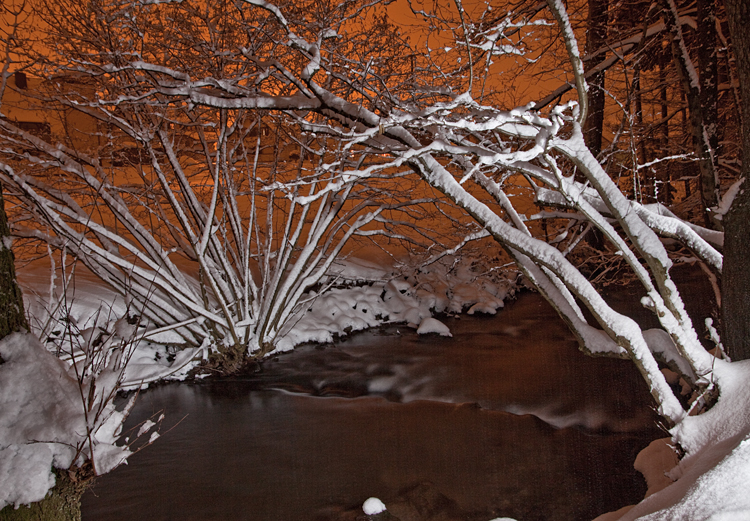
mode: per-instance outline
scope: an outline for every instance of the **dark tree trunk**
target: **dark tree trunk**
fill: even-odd
[[[691,129],[700,171],[700,189],[705,225],[711,228],[720,228],[719,222],[714,217],[710,209],[717,207],[719,198],[718,176],[715,160],[715,151],[711,146],[710,136],[712,127],[714,135],[717,119],[710,120],[710,114],[703,110],[701,92],[701,84],[698,74],[687,51],[675,5],[672,0],[662,0],[664,22],[670,34],[672,46],[673,60],[681,78],[688,102],[690,127]],[[704,42],[706,46],[716,45],[716,41],[712,43]],[[702,25],[710,22],[701,21]],[[715,62],[715,51],[712,55]]]
[[[649,162],[649,157],[645,138],[642,132],[644,128],[643,109],[641,85],[641,72],[639,64],[635,64],[633,73],[632,90],[635,103],[635,111],[634,115],[638,138],[637,146],[638,156],[637,162],[644,164]],[[652,202],[651,199],[654,194],[654,181],[651,177],[648,170],[644,170],[640,175],[636,169],[634,176],[642,176],[642,183],[645,187],[641,194],[643,202]]]
[[[743,185],[724,221],[725,238],[722,283],[723,342],[733,360],[750,359],[750,183],[750,104],[750,15],[750,3],[746,0],[725,0],[733,50],[735,55],[742,99],[742,132],[743,156],[742,171]]]
[[[595,157],[601,152],[605,101],[605,72],[601,71],[587,79],[589,90],[588,98],[589,106],[588,116],[583,129],[585,142]],[[585,49],[587,56],[605,47],[607,34],[609,0],[588,0],[589,13],[587,27],[587,33]],[[597,66],[606,56],[606,52],[586,60],[586,69],[589,70]]]
[[[659,109],[662,122],[659,128],[659,136],[657,139],[660,149],[665,155],[671,155],[672,153],[670,146],[669,135],[669,111],[667,75],[664,60],[660,59],[658,63],[659,93]],[[664,204],[670,206],[672,202],[672,194],[674,190],[671,180],[672,178],[672,170],[670,165],[665,165],[663,181],[664,182],[663,197]],[[689,191],[689,181],[686,181],[686,191]]]
[[[4,201],[2,197],[2,189],[0,185],[0,339],[13,332],[29,329],[25,316],[21,291],[16,281],[13,251],[10,248],[10,233],[4,208]]]
[[[697,32],[701,106],[707,140],[713,155],[713,168],[718,169],[719,146],[718,131],[719,114],[718,109],[718,98],[719,94],[718,85],[718,36],[716,30],[716,9],[715,0],[698,0],[697,19],[700,21]]]
[[[671,155],[671,151],[669,148],[669,114],[667,86],[667,76],[664,64],[660,63],[659,66],[659,77],[660,91],[659,95],[660,99],[660,114],[663,122],[661,126],[661,146],[662,150],[668,150]]]

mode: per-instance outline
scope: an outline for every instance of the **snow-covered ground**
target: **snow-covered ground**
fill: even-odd
[[[700,415],[688,417],[671,431],[672,437],[686,453],[676,466],[659,467],[660,463],[670,463],[669,459],[661,459],[656,455],[642,454],[646,473],[660,478],[663,474],[669,479],[663,489],[655,491],[635,507],[628,507],[609,517],[600,516],[599,521],[644,519],[653,520],[750,520],[750,495],[747,490],[750,485],[750,361],[728,363],[717,359],[715,367],[715,379],[720,391],[719,401],[708,411]],[[648,446],[647,450],[659,447]]]
[[[60,327],[46,327],[45,346],[30,334],[16,334],[0,341],[0,440],[0,507],[39,501],[54,484],[53,467],[64,468],[91,458],[100,474],[125,461],[130,453],[120,430],[126,411],[117,411],[107,400],[117,385],[135,388],[160,379],[183,379],[210,351],[210,344],[178,351],[171,345],[169,331],[145,337],[153,329],[138,329],[140,340],[127,344],[121,341],[135,330],[126,323],[126,302],[93,281],[82,277],[67,304],[68,319],[76,324],[79,346],[92,346],[91,339],[98,336],[100,346],[121,346],[103,358],[97,370],[82,374],[81,355],[86,348],[66,354]],[[718,403],[704,415],[688,417],[670,432],[685,454],[679,463],[666,442],[655,442],[639,456],[635,466],[647,477],[650,494],[640,504],[600,516],[599,521],[621,519],[750,520],[750,495],[745,491],[750,481],[750,362],[731,363],[715,361],[715,379],[721,391]],[[357,260],[339,266],[338,281],[347,285],[319,295],[309,294],[309,307],[290,326],[275,352],[287,350],[304,341],[329,342],[336,336],[387,322],[404,322],[421,333],[451,334],[447,327],[431,315],[441,312],[495,312],[517,288],[515,280],[480,278],[467,266],[447,270],[439,266],[405,273]],[[39,331],[46,322],[44,288],[50,279],[43,273],[26,273],[21,276],[29,311]],[[137,435],[157,437],[149,421]],[[381,505],[372,500],[364,508],[374,513]],[[117,373],[126,357],[130,357],[123,374]],[[62,361],[49,351],[61,353]]]

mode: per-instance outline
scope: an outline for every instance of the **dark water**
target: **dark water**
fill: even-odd
[[[572,337],[546,303],[536,295],[524,294],[496,317],[446,320],[455,338],[421,337],[403,327],[360,333],[345,341],[325,346],[308,346],[264,363],[259,373],[243,378],[161,386],[143,393],[130,421],[137,421],[163,409],[167,416],[158,442],[130,458],[130,463],[102,477],[83,499],[83,520],[355,520],[362,502],[370,496],[379,496],[402,521],[409,519],[488,520],[502,515],[522,520],[584,520],[642,499],[646,485],[632,466],[635,455],[653,439],[661,436],[647,390],[630,362],[586,357],[578,352]],[[181,423],[167,432],[168,423]]]

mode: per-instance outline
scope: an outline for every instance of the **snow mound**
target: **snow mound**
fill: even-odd
[[[711,409],[700,415],[687,417],[671,431],[672,439],[687,452],[676,467],[661,469],[673,483],[661,490],[652,494],[619,517],[608,517],[607,519],[633,520],[637,519],[650,520],[678,519],[682,521],[715,520],[750,520],[750,496],[747,492],[747,485],[750,481],[750,361],[729,363],[716,359],[714,373],[720,392],[719,400]]]
[[[131,357],[126,366],[122,381],[120,385],[121,390],[133,390],[146,388],[149,383],[163,380],[180,381],[186,379],[190,371],[198,365],[207,355],[210,343],[209,339],[204,339],[203,345],[195,348],[186,348],[172,352],[163,345],[142,341],[137,343]]]
[[[380,499],[372,497],[365,501],[362,507],[363,511],[366,515],[376,515],[385,511],[386,507]]]
[[[444,324],[438,320],[433,318],[424,318],[416,332],[421,335],[426,334],[433,333],[448,337],[453,337],[448,327]]]
[[[425,320],[432,318],[433,313],[481,313],[494,314],[504,306],[504,300],[514,295],[517,288],[518,272],[485,274],[475,266],[476,259],[466,258],[461,262],[443,264],[436,262],[427,266],[388,268],[378,267],[366,261],[350,257],[344,261],[337,261],[335,278],[353,286],[331,289],[321,294],[311,291],[303,299],[307,304],[283,331],[276,345],[274,353],[292,350],[296,345],[307,342],[331,343],[335,336],[369,328],[385,323],[405,323],[422,333],[436,333],[451,337],[450,332],[443,324]]]
[[[21,505],[41,500],[56,482],[51,470],[52,466],[67,467],[72,463],[75,453],[73,448],[65,444],[72,439],[78,441],[77,432],[85,432],[85,422],[80,412],[80,400],[76,401],[77,383],[68,376],[66,366],[51,354],[32,336],[18,333],[5,338],[0,344],[0,355],[6,362],[0,366],[0,509],[8,504]]]
[[[103,474],[126,460],[130,450],[115,445],[124,416],[111,405],[104,408],[103,420],[97,424],[88,426],[82,403],[79,382],[68,374],[68,366],[48,352],[34,335],[15,333],[0,341],[0,355],[4,361],[0,366],[0,509],[9,504],[18,506],[42,500],[55,482],[51,467],[66,468],[83,462],[82,457],[91,458],[92,449],[94,463],[99,474]],[[90,444],[86,435],[89,429],[92,433]]]

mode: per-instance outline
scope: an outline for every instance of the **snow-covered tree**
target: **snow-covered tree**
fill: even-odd
[[[681,203],[673,210],[683,218],[702,219],[705,226],[718,229],[721,224],[720,197],[738,177],[739,96],[735,62],[728,39],[727,16],[720,2],[706,1],[694,2],[677,0],[670,2],[647,2],[639,0],[628,0],[610,5],[606,10],[596,2],[588,6],[588,18],[584,21],[576,11],[580,4],[572,4],[573,17],[571,21],[579,36],[586,28],[584,66],[592,109],[583,132],[606,171],[616,178],[621,188],[632,193],[632,197],[642,202]],[[571,88],[571,84],[562,84],[542,100],[539,106],[554,101]],[[595,29],[596,19],[609,18],[606,29],[600,33]],[[603,108],[607,124],[601,125],[596,116]],[[607,85],[602,89],[602,78],[606,71]],[[599,136],[604,146],[598,148]]]
[[[505,13],[485,5],[466,7],[459,1],[450,6],[412,5],[440,38],[423,53],[416,52],[378,17],[377,3],[331,3],[317,10],[309,3],[248,0],[207,7],[178,2],[102,4],[83,2],[48,7],[48,17],[61,22],[43,62],[56,92],[39,96],[97,121],[95,134],[103,141],[90,151],[70,141],[52,144],[6,121],[1,122],[10,156],[2,177],[40,225],[16,228],[16,234],[42,237],[55,247],[76,252],[90,268],[121,291],[138,296],[149,319],[164,324],[189,314],[181,325],[187,337],[214,334],[235,359],[249,343],[251,352],[265,352],[310,287],[319,281],[346,238],[355,233],[389,233],[369,226],[406,204],[398,185],[414,173],[468,214],[511,255],[527,277],[555,307],[588,353],[631,359],[646,380],[663,417],[674,425],[688,414],[660,371],[660,363],[678,372],[695,392],[695,409],[712,389],[713,356],[705,350],[670,275],[672,262],[661,238],[680,241],[714,272],[722,271],[721,234],[686,223],[659,205],[643,205],[625,196],[584,143],[582,130],[588,115],[588,88],[575,34],[562,3],[550,0],[548,11],[533,9]],[[502,85],[493,76],[512,59],[537,61],[536,36],[558,30],[568,57],[568,71],[576,96],[551,107],[542,101],[511,109],[496,105]],[[642,287],[642,303],[658,318],[661,328],[644,332],[632,319],[613,310],[570,259],[570,253],[592,227],[599,231]],[[197,287],[188,280],[173,258],[177,251],[199,265]],[[548,216],[567,224],[550,242],[534,221]],[[558,209],[529,216],[519,190],[531,191],[539,205]],[[262,133],[269,120],[277,122],[272,147]],[[298,150],[293,160],[286,144]]]
[[[287,18],[282,8],[266,3],[253,3],[266,10],[285,37],[277,41],[305,57],[295,75],[306,108],[327,117],[329,132],[337,132],[348,148],[365,146],[393,158],[366,170],[352,168],[343,175],[362,177],[390,169],[409,168],[467,212],[513,256],[521,269],[561,314],[587,352],[630,358],[646,379],[662,415],[673,425],[687,415],[659,369],[659,360],[673,367],[700,393],[711,387],[712,356],[703,348],[670,275],[671,260],[658,235],[682,241],[713,269],[721,270],[721,256],[714,245],[721,237],[679,220],[660,207],[647,207],[627,199],[605,172],[583,142],[581,127],[587,112],[587,91],[576,40],[562,4],[552,2],[550,6],[567,47],[578,98],[543,112],[533,110],[533,105],[508,111],[478,102],[473,95],[479,84],[478,73],[498,55],[521,52],[515,41],[504,33],[529,30],[545,21],[494,17],[492,25],[483,24],[487,10],[474,21],[460,3],[455,4],[459,16],[452,19],[431,17],[432,23],[447,25],[445,33],[457,36],[443,51],[433,51],[414,66],[435,79],[428,88],[432,98],[401,100],[379,85],[350,83],[356,96],[343,96],[326,87],[327,78],[334,75],[336,62],[322,38],[311,42],[302,38],[298,20]],[[644,290],[643,304],[654,312],[663,328],[644,333],[633,320],[614,311],[567,258],[566,253],[537,237],[510,201],[515,179],[526,179],[540,203],[565,208],[563,217],[589,223],[607,238],[633,271]],[[581,302],[595,318],[591,324],[578,306]],[[356,101],[359,97],[374,101],[372,109]],[[292,74],[287,68],[272,68],[269,73]],[[279,104],[280,98],[268,95],[263,103]],[[208,103],[226,103],[218,99],[204,99]],[[576,171],[586,182],[576,181]],[[238,98],[233,103],[248,103]]]
[[[22,104],[48,115],[50,129],[46,135],[24,127],[15,117],[1,120],[5,158],[0,176],[26,213],[17,213],[13,231],[20,237],[40,240],[63,255],[71,255],[132,302],[132,312],[155,328],[174,327],[187,343],[200,345],[205,337],[213,338],[223,368],[233,371],[249,353],[256,357],[267,353],[311,297],[307,291],[330,285],[331,265],[352,237],[386,237],[407,240],[429,232],[403,235],[430,210],[412,197],[398,197],[411,191],[410,173],[347,174],[384,163],[380,155],[346,146],[342,134],[326,123],[326,115],[309,112],[321,106],[307,103],[312,94],[299,91],[307,66],[293,46],[278,43],[288,36],[265,9],[233,3],[103,3],[74,1],[40,6],[39,16],[52,22],[33,71],[44,78],[22,93],[21,101],[5,106],[20,114]],[[339,66],[326,87],[335,96],[360,95],[372,80],[402,92],[410,58],[393,52],[398,40],[381,17],[343,39],[334,35],[354,26],[352,19],[370,12],[366,3],[332,4],[313,16],[320,3],[286,4],[300,19],[306,38],[333,43]],[[347,63],[359,63],[378,50],[361,77],[352,80]]]
[[[40,238],[54,248],[74,254],[97,275],[130,298],[136,311],[158,326],[176,327],[188,342],[213,337],[231,367],[246,353],[264,354],[324,278],[332,260],[352,235],[398,235],[403,228],[432,237],[417,221],[430,195],[478,224],[465,240],[489,235],[506,250],[529,281],[551,303],[588,353],[630,359],[645,379],[659,411],[687,455],[677,472],[694,480],[732,447],[746,460],[747,419],[743,364],[726,364],[716,330],[705,320],[717,348],[711,354],[700,342],[701,318],[691,320],[671,275],[673,244],[678,244],[713,275],[732,272],[724,341],[729,351],[746,358],[747,192],[737,183],[716,208],[723,213],[738,194],[727,216],[727,235],[683,221],[660,204],[649,204],[624,192],[595,155],[583,139],[590,106],[586,78],[637,50],[646,36],[665,32],[673,22],[672,39],[692,86],[695,82],[678,33],[689,21],[667,0],[662,15],[610,48],[623,50],[585,71],[574,28],[561,1],[508,12],[494,4],[410,3],[430,31],[426,49],[418,52],[382,19],[378,1],[335,2],[240,0],[209,5],[188,0],[108,3],[81,0],[45,6],[51,32],[35,69],[47,85],[32,96],[56,116],[47,124],[23,125],[2,107],[2,179],[12,201],[20,203],[12,229],[18,236]],[[637,302],[652,312],[661,327],[647,331],[612,306],[580,270],[572,254],[594,228],[641,289]],[[510,62],[544,62],[549,37],[558,38],[566,52],[567,85],[516,106],[502,104],[505,83],[497,76]],[[731,25],[743,93],[748,93],[748,43],[741,24]],[[689,404],[675,394],[662,371],[667,367],[678,374],[692,391]],[[747,19],[747,1],[726,3],[732,24]],[[691,417],[717,397],[719,385],[726,391],[707,414]],[[698,147],[710,154],[710,139],[698,136]],[[707,446],[712,452],[697,466],[694,461]],[[642,91],[633,78],[634,106]],[[540,212],[523,193],[530,193]]]

